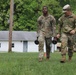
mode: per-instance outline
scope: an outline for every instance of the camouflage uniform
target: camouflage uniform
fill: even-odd
[[[73,37],[74,41],[73,49],[75,53],[76,51],[76,32]]]
[[[76,32],[76,17],[73,13],[69,16],[62,15],[59,19],[59,25],[60,23],[59,28],[59,34],[61,31],[61,44],[62,42],[61,49],[61,53],[63,57],[65,57],[67,50],[67,46],[68,48],[68,56],[71,57],[72,57],[73,53],[73,43],[74,43],[73,39],[73,35],[71,34],[70,33],[71,30],[75,30]]]
[[[56,29],[55,24],[56,22],[54,17],[51,15],[46,16],[46,17],[42,15],[38,18],[37,23],[38,21],[38,32],[37,30],[38,34],[39,48],[39,58],[43,58],[44,52],[44,43],[45,41],[46,49],[46,54],[48,59],[50,56],[50,47],[51,41],[51,37],[55,35],[56,34],[52,34],[55,32],[55,27]]]

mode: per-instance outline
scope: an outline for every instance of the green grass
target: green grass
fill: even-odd
[[[49,61],[48,61],[44,58],[43,62],[38,62],[38,53],[0,53],[0,75],[76,75],[76,72],[75,74],[76,70],[76,53],[74,53],[73,58],[71,62],[66,61],[66,63],[62,64],[59,62],[61,58],[61,54],[58,52],[54,52],[56,53],[51,53],[51,57]],[[67,59],[68,61],[68,57],[67,55]]]

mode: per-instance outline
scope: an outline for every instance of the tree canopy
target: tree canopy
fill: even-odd
[[[49,13],[53,15],[56,19],[57,20],[60,16],[62,13],[62,7],[66,4],[70,4],[74,13],[76,13],[76,8],[75,10],[76,6],[75,7],[76,0],[14,0],[14,15],[13,13],[14,17],[13,19],[14,21],[13,30],[17,30],[30,31],[35,31],[37,27],[37,18],[43,13],[41,11],[43,6],[45,5],[48,6],[49,10]],[[9,19],[10,15],[9,17],[10,9],[10,0],[0,0],[0,30],[9,30]]]

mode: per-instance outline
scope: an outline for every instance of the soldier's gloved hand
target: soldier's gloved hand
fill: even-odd
[[[75,30],[71,30],[70,33],[71,34],[75,34]]]
[[[60,34],[56,34],[58,35],[55,37],[60,38]]]

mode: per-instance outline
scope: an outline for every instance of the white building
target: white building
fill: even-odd
[[[34,42],[36,39],[37,33],[33,31],[28,31],[30,32],[26,31],[13,31],[12,34],[12,51],[15,52],[38,52],[38,44],[37,46]],[[5,52],[6,51],[7,53],[8,50],[9,42],[8,38],[9,40],[9,31],[0,31],[0,52]],[[52,45],[52,47],[52,52],[55,52],[53,51],[54,49]],[[44,52],[45,50],[45,45],[44,47]]]

